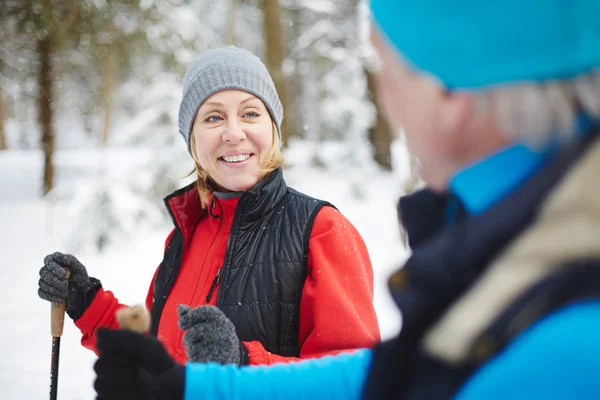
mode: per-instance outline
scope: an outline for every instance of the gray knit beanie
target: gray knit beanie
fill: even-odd
[[[199,56],[191,63],[186,72],[183,84],[183,95],[179,111],[179,130],[186,142],[188,151],[190,151],[190,137],[193,124],[199,107],[212,95],[222,90],[229,89],[238,89],[257,96],[264,103],[277,127],[278,134],[281,140],[281,124],[283,117],[283,108],[276,91],[274,83],[265,66],[259,58],[248,51],[234,46],[226,47],[208,50]]]

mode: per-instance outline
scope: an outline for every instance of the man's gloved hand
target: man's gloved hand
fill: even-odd
[[[94,387],[97,393],[97,400],[182,400],[184,395],[185,381],[185,367],[176,363],[170,356],[162,344],[154,337],[125,330],[118,330],[100,329],[97,333],[97,346],[99,357],[94,366],[96,377]]]
[[[178,308],[180,329],[187,331],[183,337],[183,341],[188,358],[191,362],[213,362],[225,364],[248,365],[248,354],[246,348],[237,336],[235,326],[218,307],[207,305],[198,307],[193,309],[186,305],[179,305]]]
[[[55,303],[60,303],[67,299],[66,311],[73,320],[78,319],[89,306],[101,285],[100,281],[94,278],[89,277],[86,268],[72,255],[56,252],[44,258],[44,266],[39,270],[40,278],[38,284],[38,294],[40,298]],[[67,280],[65,268],[69,269],[71,276]]]

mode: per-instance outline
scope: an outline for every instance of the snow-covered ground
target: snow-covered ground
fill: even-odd
[[[79,205],[64,200],[52,202],[41,199],[41,152],[12,150],[0,152],[0,316],[3,325],[0,331],[0,399],[42,399],[48,394],[51,344],[49,321],[50,305],[36,297],[38,272],[45,254],[65,249],[65,233],[80,225],[82,220],[74,221],[72,210]],[[367,160],[366,146],[327,144],[314,145],[306,142],[293,143],[285,155],[288,163],[285,174],[287,184],[310,195],[328,200],[337,206],[359,230],[365,239],[373,262],[376,283],[375,302],[383,337],[388,338],[399,330],[400,318],[387,292],[385,283],[388,276],[407,256],[400,242],[395,207],[406,173],[406,160],[401,144],[397,143],[394,149],[396,167],[393,173],[383,172]],[[153,229],[141,228],[134,237],[106,247],[102,253],[88,251],[75,253],[92,275],[101,279],[104,287],[113,291],[122,302],[129,304],[142,303],[154,270],[162,258],[163,244],[170,227],[167,223]],[[59,398],[63,400],[76,399],[92,399],[94,395],[92,386],[94,354],[80,346],[78,331],[67,317],[61,346]],[[57,153],[57,181],[86,178],[88,184],[101,177],[86,177],[84,172],[78,173],[78,165],[94,163],[94,151],[62,150]],[[123,156],[123,151],[107,151],[104,161],[113,166],[119,165],[121,174],[127,174],[130,165],[123,161],[133,159]],[[319,154],[320,163],[326,168],[314,166],[314,154]]]

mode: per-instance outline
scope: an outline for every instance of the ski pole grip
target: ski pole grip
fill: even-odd
[[[51,303],[51,333],[53,337],[61,337],[63,333],[64,321],[66,306],[66,300],[58,304]],[[71,274],[69,270],[65,268],[66,274],[66,278],[69,279]]]
[[[146,308],[141,305],[133,305],[135,306],[121,308],[116,313],[116,318],[121,329],[128,330],[142,334],[148,332],[150,325],[150,316]]]

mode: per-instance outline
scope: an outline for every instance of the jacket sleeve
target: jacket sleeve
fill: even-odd
[[[549,315],[518,336],[506,349],[476,372],[459,392],[456,398],[460,400],[485,399],[527,399],[531,398],[560,399],[597,399],[600,392],[600,381],[596,375],[600,364],[600,340],[598,334],[600,330],[600,301],[590,301],[565,307]]]
[[[316,216],[309,241],[308,269],[300,303],[299,327],[300,359],[313,358],[361,348],[370,348],[380,341],[379,327],[373,304],[373,272],[366,245],[354,226],[337,210],[331,207],[323,207]],[[247,349],[250,365],[269,364],[299,360],[298,358],[284,357],[267,352],[260,342],[244,342]]]
[[[350,354],[342,354],[288,364],[280,364],[272,366],[240,367],[232,365],[223,366],[215,363],[186,363],[185,378],[184,400],[211,400],[215,399],[228,400],[268,400],[275,399],[298,400],[321,399],[344,400],[360,400],[371,357],[371,350],[360,350]]]
[[[115,329],[119,327],[115,315],[118,310],[128,306],[121,304],[111,291],[106,291],[101,287],[96,294],[93,300],[82,316],[75,320],[75,324],[80,330],[82,334],[81,342],[84,347],[93,351],[98,354],[96,347],[96,333],[99,328],[104,328]],[[151,282],[146,300],[146,306],[149,312],[152,304],[154,282],[158,268]],[[169,243],[174,231],[174,229],[167,238],[165,246]]]

